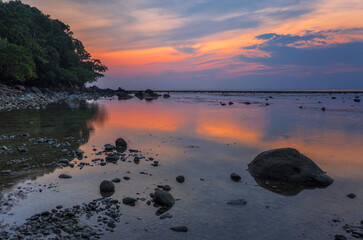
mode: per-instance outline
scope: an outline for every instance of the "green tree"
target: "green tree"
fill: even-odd
[[[92,59],[90,54],[86,50],[82,42],[74,38],[69,26],[58,20],[51,19],[49,15],[44,14],[36,8],[30,6],[17,1],[10,1],[5,3],[0,1],[0,37],[1,41],[0,54],[0,82],[15,83],[21,81],[27,84],[40,85],[65,84],[70,82],[81,85],[85,83],[95,81],[99,78],[105,76],[102,74],[108,70],[98,59]]]

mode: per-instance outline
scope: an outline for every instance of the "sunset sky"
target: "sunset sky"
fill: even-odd
[[[97,85],[102,87],[134,89],[152,88],[157,89],[363,89],[363,0],[293,0],[289,1],[273,0],[248,1],[244,0],[128,0],[24,0],[23,2],[34,6],[71,26],[76,38],[80,39],[94,58],[100,58],[109,68],[105,78],[99,80]]]

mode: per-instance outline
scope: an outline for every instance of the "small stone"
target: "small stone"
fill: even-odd
[[[243,199],[239,199],[237,200],[233,200],[226,203],[229,205],[242,205],[240,206],[245,205],[247,204],[247,201]]]
[[[357,197],[356,196],[354,193],[349,193],[351,194],[347,194],[346,196],[352,199]]]
[[[122,147],[123,148],[127,147],[127,142],[122,138],[118,138],[115,142],[116,147]]]
[[[334,240],[347,240],[347,238],[345,236],[341,235],[335,235],[334,238]]]
[[[188,228],[185,226],[175,226],[170,228],[172,229],[170,230],[177,232],[188,232]]]
[[[176,180],[177,182],[182,183],[185,181],[185,177],[182,175],[178,176],[177,175]]]
[[[162,185],[162,189],[166,191],[170,191],[171,189],[172,188],[168,185],[164,185],[163,187]]]
[[[133,198],[129,197],[125,197],[124,199],[123,197],[123,204],[131,206],[135,206],[135,204],[137,200]]]
[[[231,176],[230,176],[233,181],[238,182],[241,180],[241,176],[235,173],[232,173]]]
[[[100,184],[100,191],[103,192],[114,192],[115,188],[114,184],[111,181],[105,180]]]
[[[27,153],[28,151],[28,149],[24,148],[18,148],[19,152],[23,153]]]
[[[117,183],[121,182],[121,179],[119,178],[115,178],[111,180],[112,182]]]
[[[66,174],[63,174],[59,175],[59,178],[64,179],[69,179],[73,177],[71,176]]]

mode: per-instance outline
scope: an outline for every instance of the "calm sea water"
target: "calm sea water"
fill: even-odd
[[[16,192],[19,187],[35,189],[22,197],[14,197],[14,206],[0,214],[0,225],[5,229],[14,222],[21,223],[34,214],[51,209],[60,204],[69,207],[101,197],[99,191],[99,185],[102,180],[128,176],[130,180],[116,184],[116,190],[112,198],[135,197],[150,199],[149,195],[157,185],[170,185],[172,194],[178,200],[169,212],[174,218],[161,220],[155,214],[157,209],[140,201],[133,207],[122,205],[123,216],[114,233],[105,233],[104,239],[331,239],[336,234],[344,234],[342,227],[345,223],[358,224],[363,218],[363,103],[354,102],[355,94],[188,94],[178,93],[169,98],[149,102],[135,99],[125,101],[111,100],[90,101],[79,106],[55,105],[42,110],[17,111],[0,113],[0,135],[12,135],[29,133],[29,137],[17,137],[0,140],[0,144],[16,149],[24,144],[29,153],[0,154],[0,170],[11,169],[17,172],[14,176],[0,176],[3,196]],[[292,194],[279,194],[259,186],[246,170],[248,164],[262,151],[282,147],[293,147],[312,159],[336,181],[328,188],[307,190]],[[140,150],[145,157],[151,157],[160,162],[160,167],[151,167],[150,162],[142,161],[137,165],[129,161],[103,166],[93,164],[92,159],[105,157],[96,155],[108,143],[113,144],[118,137],[123,137],[128,143],[128,148]],[[54,168],[42,165],[64,157],[79,163],[78,159],[69,158],[63,148],[84,150],[87,158],[81,161],[92,164],[83,168]],[[56,147],[51,144],[33,144],[28,138],[48,137],[61,143],[70,142],[70,147]],[[28,163],[37,167],[24,172],[17,163],[10,166],[6,164],[10,159],[31,158]],[[169,228],[174,225],[187,225],[189,233],[174,233]],[[225,203],[237,199],[246,199],[247,206],[232,206]],[[242,175],[242,182],[236,183],[229,180],[232,172]],[[184,184],[175,182],[175,177],[182,174],[187,178]],[[72,175],[72,179],[58,179],[61,173]],[[345,196],[349,193],[354,193],[358,196],[353,200]],[[43,188],[53,183],[55,188]],[[342,221],[337,223],[331,221],[338,218]],[[225,102],[227,106],[221,106],[220,102]],[[235,104],[228,106],[229,100]],[[320,111],[323,106],[328,111]],[[150,175],[139,174],[143,171]],[[253,103],[247,106],[246,101]]]

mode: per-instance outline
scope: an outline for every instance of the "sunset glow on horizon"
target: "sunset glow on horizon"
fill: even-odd
[[[110,68],[105,77],[97,82],[98,86],[111,88],[142,89],[150,88],[159,89],[363,89],[363,24],[361,20],[363,13],[363,2],[358,0],[338,1],[339,0],[326,1],[295,0],[285,3],[278,1],[225,1],[207,0],[165,1],[161,0],[153,1],[140,0],[132,1],[118,1],[114,0],[102,1],[85,0],[79,1],[62,0],[58,1],[34,0],[22,1],[70,25],[75,37],[81,40],[94,58],[98,58]]]

